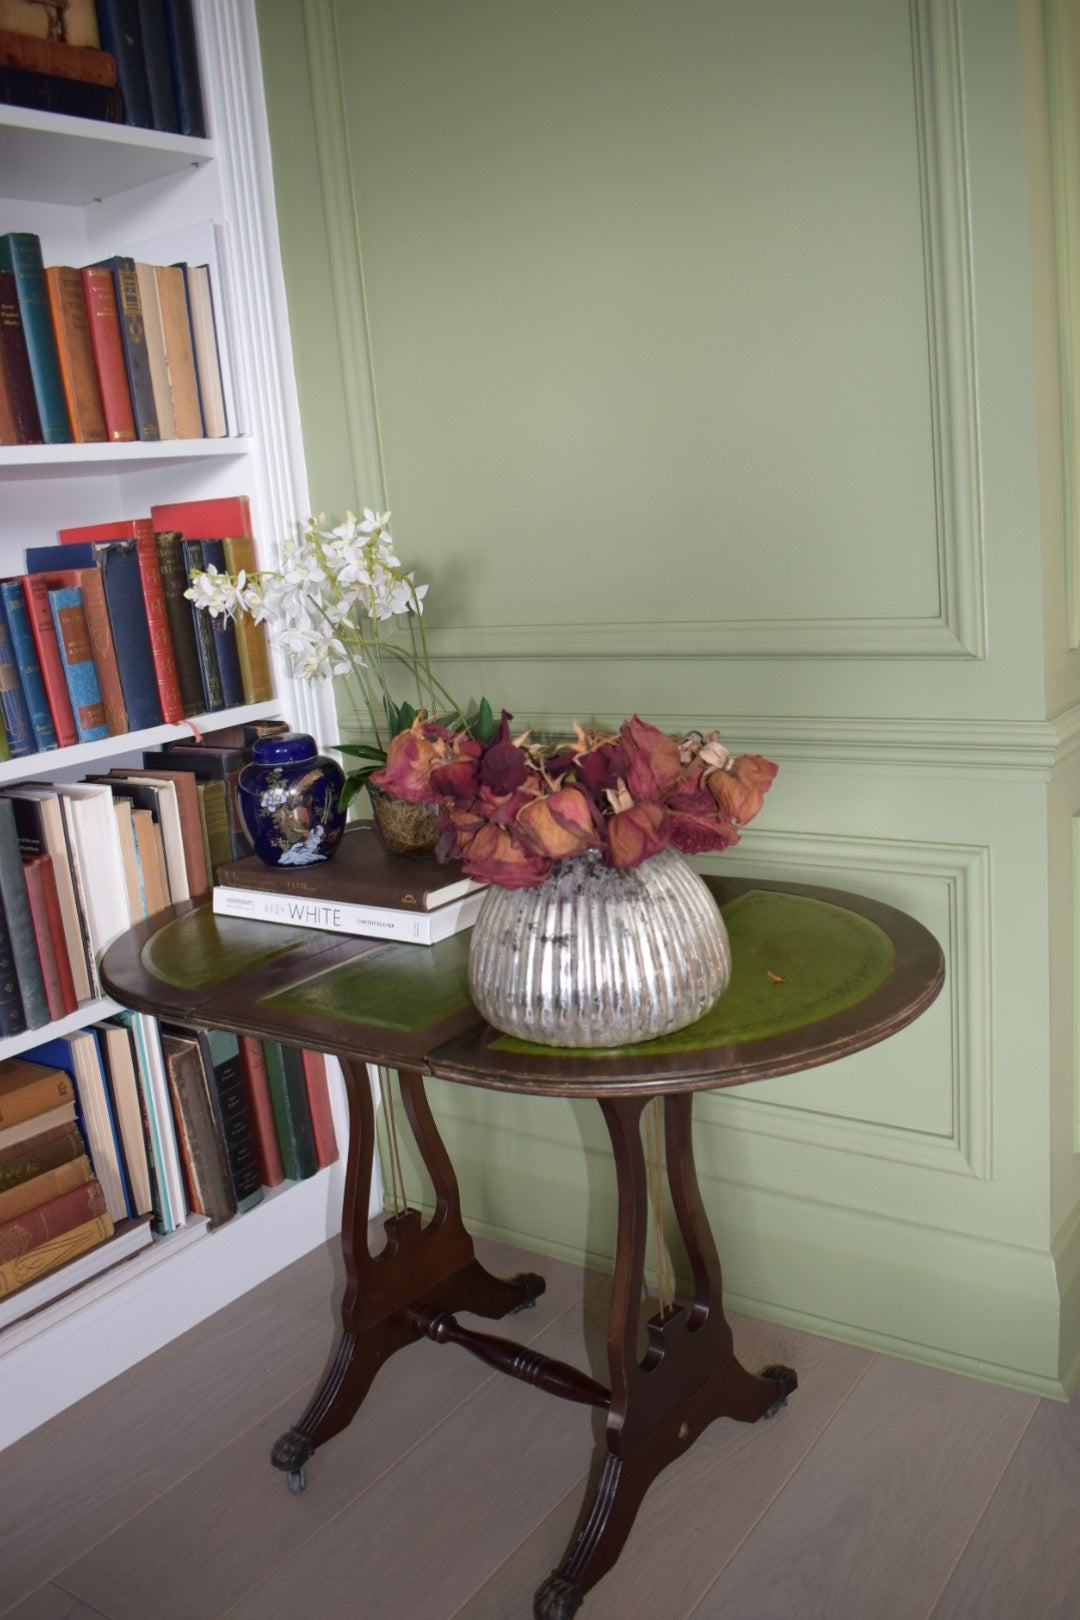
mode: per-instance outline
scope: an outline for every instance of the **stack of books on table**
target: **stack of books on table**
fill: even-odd
[[[42,1303],[71,1285],[66,1274],[71,1263],[82,1260],[78,1280],[108,1267],[152,1241],[148,1221],[129,1221],[123,1203],[114,1202],[95,1170],[76,1112],[82,1105],[73,1077],[61,1068],[19,1057],[0,1062],[0,1325],[10,1313],[9,1298],[35,1285],[35,1303]],[[24,1302],[21,1297],[15,1311],[21,1312]]]
[[[213,909],[218,914],[367,937],[430,945],[473,926],[483,899],[485,887],[464,875],[458,863],[441,864],[432,856],[394,857],[385,851],[372,824],[360,822],[348,827],[333,859],[302,868],[267,867],[256,855],[220,865],[213,893]]]

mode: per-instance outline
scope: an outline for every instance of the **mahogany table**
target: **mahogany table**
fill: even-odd
[[[793,1370],[774,1366],[753,1375],[737,1361],[722,1304],[721,1268],[695,1175],[691,1120],[693,1093],[812,1068],[880,1041],[912,1021],[935,999],[945,977],[941,948],[923,926],[894,909],[847,892],[752,880],[711,879],[731,936],[734,969],[730,986],[714,1009],[690,1029],[640,1045],[586,1052],[534,1046],[499,1035],[473,1010],[467,987],[467,934],[431,947],[399,945],[217,916],[207,904],[182,903],[132,930],[108,948],[101,970],[106,990],[123,1004],[189,1025],[227,1029],[333,1053],[341,1059],[351,1114],[342,1232],[347,1278],[338,1353],[304,1414],[274,1447],[271,1461],[301,1490],[307,1458],[351,1422],[384,1360],[421,1337],[460,1345],[499,1370],[557,1396],[606,1409],[606,1428],[579,1523],[562,1564],[535,1594],[535,1620],[569,1620],[588,1590],[615,1564],[651,1481],[721,1415],[748,1422],[770,1415],[798,1384]],[[480,1265],[462,1220],[457,1182],[424,1092],[427,1076],[510,1092],[596,1099],[610,1134],[617,1178],[618,1230],[608,1328],[609,1386],[517,1343],[461,1324],[456,1312],[500,1319],[532,1304],[545,1285],[538,1275],[497,1278]],[[368,1246],[368,1210],[377,1137],[367,1062],[397,1069],[404,1109],[436,1194],[435,1212],[426,1223],[413,1208],[384,1220],[385,1248],[373,1256]],[[668,1190],[692,1274],[692,1297],[651,1318],[643,1360],[636,1351],[646,1258],[647,1176],[641,1129],[644,1109],[662,1097]]]

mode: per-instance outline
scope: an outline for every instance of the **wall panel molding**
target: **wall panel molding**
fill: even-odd
[[[861,617],[682,620],[662,623],[494,624],[431,631],[431,649],[440,657],[558,658],[623,657],[632,643],[635,657],[661,656],[915,658],[983,658],[987,650],[972,264],[959,0],[909,0],[913,85],[913,113],[922,219],[928,365],[927,408],[930,416],[939,606],[936,614],[923,617]],[[372,356],[364,297],[360,217],[350,159],[343,68],[337,37],[334,0],[303,0],[317,143],[355,483],[368,499],[386,504]]]
[[[736,1090],[705,1094],[699,1112],[701,1121],[846,1152],[985,1179],[992,1177],[992,1011],[990,850],[984,846],[912,842],[756,829],[752,854],[744,858],[737,848],[724,853],[724,870],[744,869],[762,877],[801,875],[803,880],[850,888],[889,901],[882,879],[903,878],[913,889],[935,890],[944,897],[948,936],[940,940],[946,959],[946,978],[942,998],[948,1010],[948,1073],[950,1130],[943,1134],[846,1117],[751,1097]]]

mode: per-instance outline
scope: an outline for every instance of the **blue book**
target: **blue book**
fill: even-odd
[[[161,725],[163,719],[135,540],[115,540],[27,548],[25,555],[28,574],[74,570],[96,566],[101,574],[129,729],[133,732]]]
[[[142,30],[138,0],[94,0],[101,46],[115,58],[118,84],[122,94],[127,124],[150,129],[155,128],[143,45]]]
[[[64,391],[56,339],[47,295],[40,239],[32,232],[8,232],[0,236],[0,269],[11,271],[14,276],[18,304],[26,341],[35,395],[45,443],[72,443],[74,438]]]
[[[164,7],[180,132],[187,135],[205,138],[207,132],[202,97],[192,0],[164,0]]]
[[[114,1221],[130,1218],[133,1212],[122,1149],[107,1085],[96,1032],[89,1027],[72,1035],[55,1037],[25,1052],[26,1059],[62,1070],[70,1076],[76,1095],[76,1111],[92,1167],[104,1193],[107,1211]]]
[[[0,605],[17,667],[36,749],[43,751],[57,748],[57,738],[43,682],[36,648],[30,624],[25,595],[20,578],[0,581]]]
[[[82,589],[76,585],[48,591],[48,595],[79,742],[93,742],[109,735],[84,607]]]
[[[33,754],[36,746],[28,708],[21,683],[17,664],[5,617],[0,613],[0,706],[11,759]]]
[[[224,704],[226,708],[241,706],[245,701],[245,696],[234,621],[223,613],[209,618],[213,632]],[[212,540],[202,539],[201,546],[204,568],[215,567],[220,575],[230,572],[226,559],[223,539]]]

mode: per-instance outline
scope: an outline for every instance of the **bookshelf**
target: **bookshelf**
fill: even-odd
[[[253,0],[200,0],[196,7],[204,98],[211,139],[204,140],[0,106],[0,229],[37,232],[46,263],[79,265],[212,225],[224,226],[235,372],[244,404],[242,437],[153,443],[0,447],[0,569],[21,574],[24,548],[55,543],[58,528],[144,515],[154,503],[247,493],[256,540],[270,561],[290,527],[309,510],[282,279]],[[4,1447],[324,1240],[340,1222],[341,1163],[297,1185],[286,1185],[212,1234],[179,1233],[0,1332],[0,1447]],[[142,751],[190,733],[186,725],[168,725],[0,763],[0,782],[31,778],[76,780],[90,770],[140,763]],[[278,712],[322,741],[335,735],[329,696],[295,683],[276,664],[277,701],[193,719],[206,736],[218,726]],[[91,1022],[114,1009],[103,1000],[53,1025],[0,1042],[0,1058]],[[344,1141],[345,1106],[339,1083],[333,1101],[339,1141]]]

